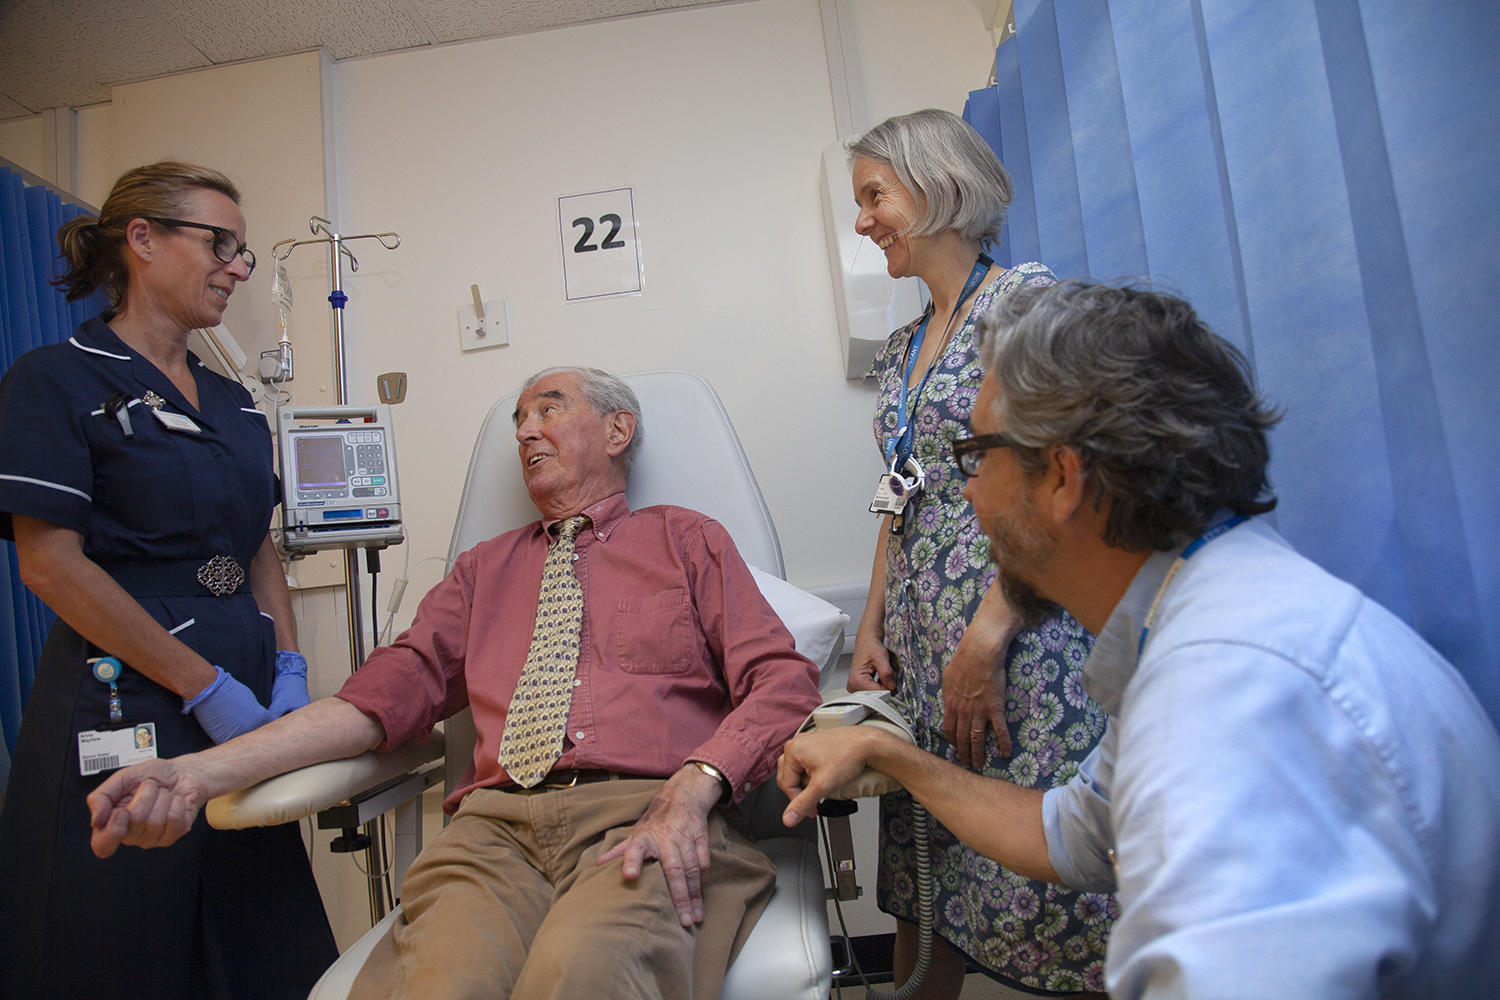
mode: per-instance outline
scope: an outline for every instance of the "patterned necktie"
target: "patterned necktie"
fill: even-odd
[[[544,563],[533,634],[526,660],[510,705],[500,744],[499,762],[516,784],[529,789],[544,779],[561,754],[579,655],[584,596],[574,570],[574,539],[591,520],[584,514],[564,521]]]

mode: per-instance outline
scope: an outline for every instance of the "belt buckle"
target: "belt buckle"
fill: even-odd
[[[566,782],[556,781],[543,781],[542,786],[549,789],[566,789],[571,788],[577,785],[579,778],[579,769],[572,769],[570,773],[570,778]]]
[[[231,556],[220,554],[209,559],[200,566],[196,575],[198,582],[206,589],[217,597],[222,597],[235,593],[245,581],[245,573],[243,567]]]

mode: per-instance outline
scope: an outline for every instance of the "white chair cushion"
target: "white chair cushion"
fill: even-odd
[[[385,753],[368,752],[349,758],[316,764],[274,777],[244,790],[214,798],[206,806],[206,819],[216,829],[238,829],[279,824],[299,820],[345,801],[349,796],[410,772],[444,756],[444,737],[441,731],[434,729],[426,743],[408,743]]]
[[[822,672],[830,669],[842,651],[843,639],[850,618],[836,606],[758,567],[750,566],[752,574],[763,595],[794,638],[796,649],[815,663]]]

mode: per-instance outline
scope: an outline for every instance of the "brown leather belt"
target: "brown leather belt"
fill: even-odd
[[[504,790],[520,794],[532,794],[553,790],[570,788],[581,785],[605,781],[630,779],[637,776],[617,773],[601,769],[561,769],[552,771],[538,784],[530,788],[509,787]]]

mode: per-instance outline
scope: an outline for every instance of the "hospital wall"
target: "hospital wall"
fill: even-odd
[[[274,346],[280,331],[271,298],[273,241],[307,237],[309,215],[332,217],[343,234],[397,231],[403,241],[396,252],[356,242],[360,268],[344,276],[350,400],[372,403],[378,372],[407,371],[409,396],[394,412],[408,542],[385,553],[379,603],[404,564],[445,553],[475,432],[490,404],[536,368],[585,362],[622,372],[685,368],[714,383],[736,425],[776,521],[790,579],[807,588],[862,588],[869,575],[876,525],[866,509],[879,465],[870,432],[872,390],[844,377],[819,195],[819,154],[838,138],[819,4],[812,0],[754,0],[337,63],[315,53],[234,65],[116,88],[112,103],[78,110],[77,194],[98,206],[116,174],[135,164],[169,156],[217,165],[239,181],[259,267],[232,300],[225,322],[251,355]],[[961,110],[967,91],[986,83],[994,53],[985,0],[862,0],[847,5],[870,122],[925,105]],[[631,187],[640,228],[645,293],[578,302],[564,300],[558,196]],[[333,403],[326,251],[305,246],[291,256],[297,405]],[[331,693],[348,670],[337,557],[324,552],[294,566],[302,641],[314,662],[314,695]],[[345,862],[330,863],[319,833],[315,864],[342,945],[368,925],[360,879]],[[477,284],[485,298],[507,301],[510,346],[461,353],[457,314]],[[35,122],[0,124],[0,153],[39,173],[41,133]],[[404,625],[442,568],[431,562],[415,572],[395,627]]]

